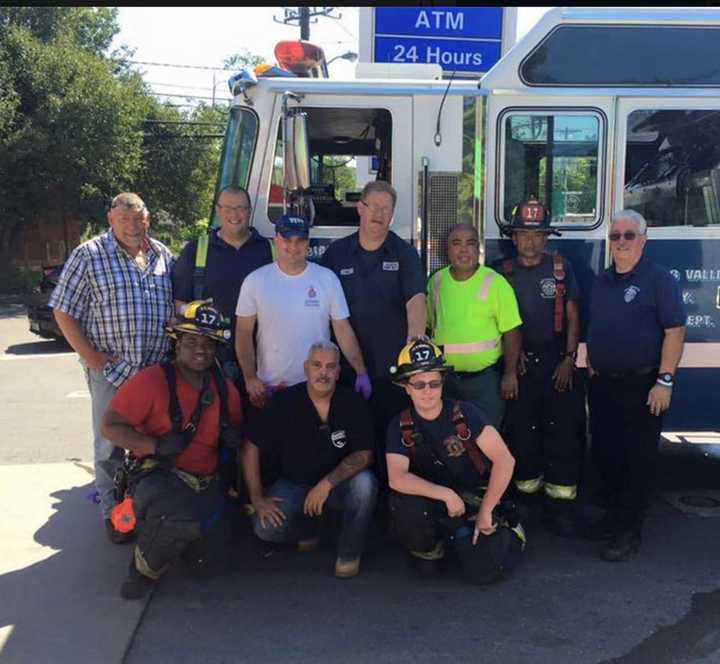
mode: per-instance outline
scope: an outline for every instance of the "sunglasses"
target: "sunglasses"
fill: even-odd
[[[615,242],[619,241],[621,238],[629,242],[633,241],[637,238],[638,234],[632,231],[627,231],[623,233],[617,232],[613,232],[609,234],[610,241]]]
[[[422,381],[408,382],[409,386],[413,389],[420,391],[424,390],[427,386],[434,390],[441,388],[443,384],[443,379],[435,379],[437,380],[426,381],[428,382]]]

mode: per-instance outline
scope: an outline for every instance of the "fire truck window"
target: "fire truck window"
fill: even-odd
[[[638,110],[628,115],[625,169],[624,207],[636,210],[644,216],[649,226],[660,227],[685,226],[720,226],[720,110],[674,110]]]
[[[357,226],[359,221],[355,207],[361,191],[366,182],[377,179],[391,181],[392,175],[392,153],[391,149],[392,121],[390,112],[384,109],[352,108],[327,108],[303,107],[306,114],[311,162],[310,167],[311,185],[304,195],[312,199],[315,212],[314,226]],[[269,218],[274,222],[282,215],[283,189],[283,155],[282,132],[279,126],[278,131],[268,203]]]
[[[598,159],[600,140],[601,120],[598,114],[581,114],[559,113],[551,115],[536,113],[512,114],[505,115],[503,120],[504,132],[503,167],[504,177],[501,203],[502,223],[509,223],[515,206],[531,196],[536,196],[550,211],[553,226],[578,228],[589,227],[597,223],[600,197],[598,174]]]

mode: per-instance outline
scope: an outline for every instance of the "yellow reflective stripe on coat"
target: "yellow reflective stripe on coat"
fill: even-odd
[[[170,565],[170,562],[164,566],[159,570],[153,570],[148,564],[138,546],[136,545],[134,549],[134,557],[135,567],[138,572],[144,576],[154,580],[157,580],[166,572]]]
[[[526,480],[515,480],[515,485],[520,492],[527,494],[533,494],[537,492],[542,488],[543,484],[543,476],[535,478]]]
[[[209,234],[205,233],[199,236],[196,250],[195,267],[198,268],[205,268],[207,263],[207,258],[209,242]]]
[[[521,550],[524,551],[527,541],[526,535],[524,529],[520,523],[515,526],[510,528],[511,531],[515,533],[517,537],[521,540]]]
[[[565,500],[575,500],[577,495],[577,485],[561,485],[545,482],[544,487],[544,493],[551,498]]]

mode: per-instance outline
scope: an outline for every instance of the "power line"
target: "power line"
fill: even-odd
[[[163,63],[143,61],[129,60],[127,62],[134,64],[175,68],[192,69],[218,71],[236,72],[240,70],[236,68],[219,67],[196,65],[187,65],[172,63]]]

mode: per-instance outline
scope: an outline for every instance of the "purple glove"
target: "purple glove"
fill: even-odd
[[[363,373],[357,375],[355,383],[355,392],[361,393],[364,399],[367,400],[369,399],[372,393],[372,387],[370,379],[367,373]]]

